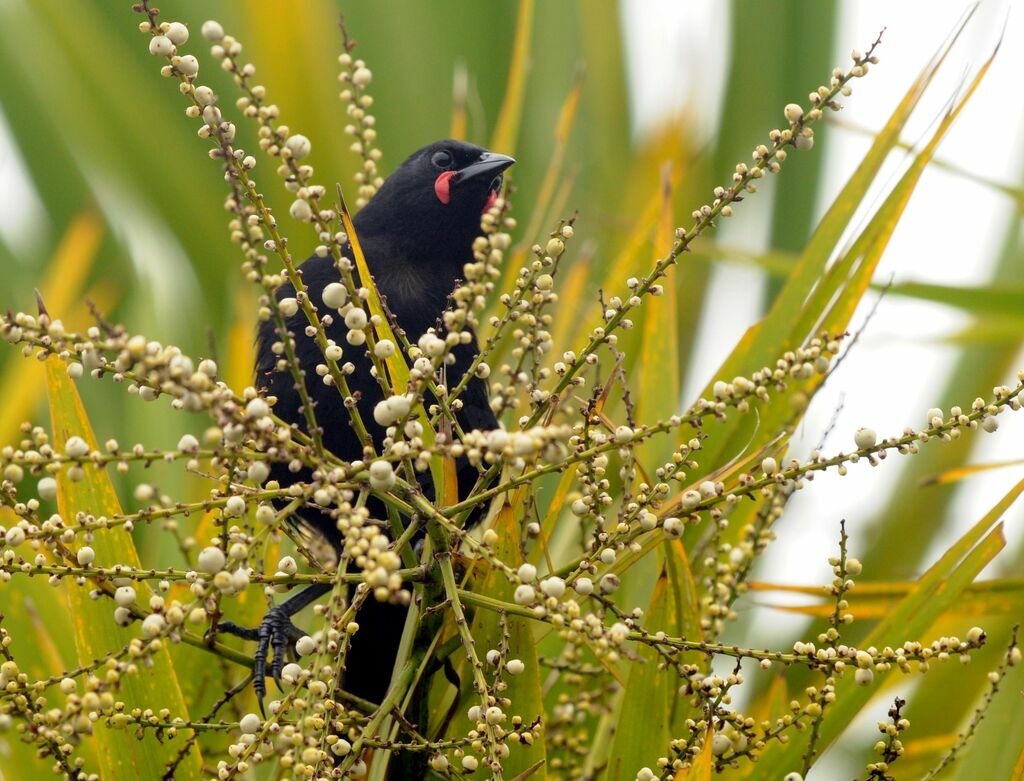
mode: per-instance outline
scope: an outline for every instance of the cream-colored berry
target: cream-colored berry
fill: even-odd
[[[45,501],[55,501],[57,498],[57,491],[58,487],[56,479],[50,475],[39,480],[37,487],[39,498]]]
[[[873,429],[862,427],[856,431],[854,438],[855,443],[858,449],[868,449],[874,447],[877,442],[877,436]]]
[[[198,563],[199,569],[211,575],[220,572],[224,567],[226,563],[226,557],[223,551],[219,548],[215,546],[208,546],[201,551],[198,557]]]
[[[220,42],[224,37],[224,30],[221,24],[214,20],[207,20],[202,24],[201,32],[204,38],[211,42]]]
[[[306,136],[300,134],[296,134],[289,137],[285,143],[285,147],[290,152],[292,157],[297,160],[306,157],[311,151],[311,143]]]
[[[348,296],[347,290],[344,285],[338,282],[333,282],[326,285],[322,293],[322,300],[325,305],[334,309],[339,309],[344,306],[347,300]]]
[[[262,724],[260,717],[254,713],[246,713],[239,722],[240,731],[245,734],[256,734],[259,730]]]

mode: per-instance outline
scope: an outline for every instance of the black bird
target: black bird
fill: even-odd
[[[515,160],[464,142],[445,140],[426,146],[409,156],[354,218],[355,229],[372,276],[387,305],[413,345],[440,318],[472,252],[472,242],[480,232],[480,216],[498,195],[503,173]],[[387,692],[407,609],[369,598],[356,618],[360,626],[347,655],[343,689],[354,695],[378,704]],[[287,320],[326,450],[349,462],[362,457],[362,449],[337,389],[324,385],[314,368],[324,359],[314,340],[304,334],[307,322],[301,311]],[[268,651],[273,653],[272,674],[277,680],[288,644],[304,634],[292,625],[290,617],[330,589],[317,583],[269,610],[258,629],[247,629],[222,621],[220,629],[258,642],[254,670],[256,691],[262,707]],[[300,397],[289,370],[278,371],[278,358],[271,346],[280,339],[271,320],[261,324],[257,335],[256,386],[277,401],[272,410],[285,421],[307,430]],[[362,418],[378,448],[386,431],[374,421],[373,408],[384,397],[371,373],[366,348],[347,346],[345,324],[336,313],[326,335],[345,348],[344,360],[353,362],[357,370],[347,378]],[[461,397],[464,407],[456,414],[463,430],[498,428],[498,423],[489,405],[485,381],[473,377]],[[323,314],[332,310],[321,302],[325,286],[341,279],[331,257],[312,256],[298,267],[312,303]],[[306,508],[298,519],[340,550],[342,538],[330,516]],[[453,348],[455,363],[447,368],[449,385],[453,387],[465,373],[478,350],[476,341]],[[309,470],[292,473],[285,464],[273,464],[270,477],[284,485],[310,480]],[[465,495],[478,478],[479,470],[465,462],[457,465],[460,495]],[[276,291],[278,300],[296,295],[290,281]],[[386,519],[381,502],[369,503],[372,518]],[[428,474],[422,487],[432,497]]]

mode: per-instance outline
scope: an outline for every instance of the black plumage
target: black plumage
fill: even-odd
[[[515,161],[470,144],[448,140],[423,147],[403,162],[353,220],[371,274],[387,306],[412,343],[438,322],[462,273],[464,264],[472,259],[472,242],[480,232],[480,216],[500,188],[502,171]],[[387,689],[406,611],[402,606],[376,602],[371,596],[357,617],[360,627],[348,655],[343,685],[348,692],[379,703]],[[373,408],[383,397],[364,346],[352,347],[346,341],[347,329],[341,317],[322,303],[324,286],[341,280],[332,259],[313,256],[298,267],[311,301],[322,314],[334,314],[326,335],[344,348],[343,361],[350,361],[357,367],[348,380],[362,418],[378,448],[385,436],[384,429],[374,421]],[[337,389],[324,384],[314,369],[324,358],[314,340],[304,334],[307,322],[301,311],[286,322],[294,337],[296,352],[326,448],[346,461],[362,458],[362,449]],[[271,346],[280,339],[271,320],[260,324],[257,343],[256,382],[260,391],[277,399],[273,411],[287,422],[306,430],[300,397],[290,371],[281,369]],[[314,587],[270,611],[261,628],[243,635],[260,640],[263,657],[268,646],[280,660],[286,642],[294,635],[288,617],[325,591]],[[463,429],[492,429],[498,425],[489,404],[485,382],[474,377],[464,391],[458,418]],[[303,510],[300,519],[338,549],[342,540],[333,520],[313,510]],[[454,364],[447,368],[449,386],[453,387],[470,366],[477,349],[475,341],[454,348]],[[275,464],[270,476],[284,485],[311,478],[308,471],[293,473],[283,464]],[[467,463],[458,464],[460,494],[464,495],[477,479],[478,470]],[[278,300],[296,295],[290,281],[277,289]],[[370,505],[372,517],[384,520],[383,507],[377,501]],[[426,494],[433,494],[428,474],[423,485]],[[262,657],[256,685],[262,690]]]

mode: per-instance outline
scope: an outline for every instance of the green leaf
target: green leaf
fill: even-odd
[[[719,174],[729,171],[736,162],[748,158],[751,145],[749,129],[778,127],[782,119],[782,107],[788,103],[801,100],[834,65],[837,5],[831,2],[807,3],[800,0],[779,0],[769,3],[751,3],[734,0],[731,4],[734,22],[731,26],[731,48],[730,69],[717,143],[714,168]],[[824,170],[830,133],[818,131],[813,154],[790,157],[785,174],[775,180],[769,243],[774,248],[798,250],[804,247],[812,229],[819,186]],[[769,279],[767,303],[771,302],[782,283]],[[756,28],[758,36],[749,35]]]
[[[951,608],[978,574],[1005,545],[999,520],[1024,490],[1023,479],[991,510],[946,551],[934,565],[918,579],[916,586],[885,619],[878,624],[861,643],[861,647],[896,647],[909,640],[921,640],[935,621]],[[877,691],[877,687],[859,687],[848,674],[837,681],[837,700],[826,711],[817,746],[821,753],[844,731]],[[794,740],[785,745],[774,744],[763,754],[756,766],[758,777],[771,778],[781,777],[798,766],[806,747],[806,740]],[[851,607],[856,612],[856,592],[853,591]]]
[[[655,768],[658,757],[666,755],[670,739],[671,704],[675,687],[666,681],[666,671],[657,669],[661,655],[648,645],[640,643],[637,652],[638,660],[631,664],[623,695],[618,699],[620,703],[608,774],[609,781],[631,781],[643,766]],[[661,630],[672,636],[678,636],[677,613],[673,591],[670,587],[667,573],[664,568],[657,581],[646,615],[646,626],[653,631]]]
[[[678,411],[681,399],[677,318],[677,290],[675,285],[665,285],[663,296],[653,297],[647,301],[641,328],[642,343],[637,373],[637,419],[646,422],[666,419]],[[655,260],[668,253],[674,240],[671,181],[666,173],[661,189],[661,207],[652,247]],[[657,437],[644,442],[637,452],[640,463],[649,465],[663,463],[671,454],[673,443],[669,437]]]
[[[702,642],[705,636],[701,620],[700,594],[694,579],[688,555],[681,541],[677,539],[666,547],[665,560],[670,586],[673,596],[672,602],[676,611],[673,624],[678,630],[678,636]],[[677,688],[674,694],[671,723],[673,736],[681,734],[688,718],[700,719],[700,715],[695,713],[688,698],[679,693]],[[694,652],[680,655],[680,659],[687,663],[697,665],[707,669],[709,665],[709,658],[701,653]]]
[[[183,735],[173,740],[158,740],[153,730],[146,730],[140,741],[128,730],[110,729],[101,721],[97,726],[95,738],[102,778],[117,781],[121,779],[158,779],[185,739]],[[137,629],[117,627],[113,619],[113,603],[108,599],[92,600],[84,588],[70,586],[67,590],[67,610],[73,618],[75,644],[79,662],[84,664],[125,646],[137,633]],[[189,720],[189,716],[168,651],[164,646],[152,656],[153,666],[139,665],[136,673],[122,676],[117,698],[125,703],[128,709],[160,706],[169,709],[171,717]],[[73,381],[68,377],[65,363],[54,356],[46,361],[48,395],[51,414],[54,448],[61,453],[69,437],[80,436],[93,450],[97,448],[95,437]],[[108,472],[91,464],[85,464],[83,480],[71,481],[65,471],[58,475],[58,509],[68,525],[77,525],[79,513],[110,517],[122,512]],[[106,565],[120,564],[137,568],[140,562],[130,535],[121,525],[95,533],[92,544],[97,562]],[[197,779],[202,778],[199,748],[194,746],[179,766],[176,778]],[[143,580],[136,587],[139,604],[146,605],[153,592]]]
[[[888,296],[899,296],[946,305],[980,316],[1002,316],[1019,329],[1021,325],[1021,313],[1024,309],[1024,286],[1012,283],[972,286],[936,284],[910,280],[888,284],[871,283],[870,288],[876,292],[883,292]],[[714,243],[705,251],[695,250],[690,257],[703,262],[730,262],[759,268],[775,278],[785,278],[790,272],[792,263],[796,256],[791,253],[774,250],[762,253],[751,253],[738,248]]]
[[[850,215],[843,207],[843,200],[858,192],[860,184],[851,191],[851,186],[861,173],[859,169],[824,219],[779,298],[783,300],[792,293],[789,286],[798,282],[801,274],[813,267],[820,277],[799,309],[786,312],[784,320],[778,320],[779,314],[774,308],[753,337],[752,354],[764,358],[758,365],[769,365],[781,351],[769,358],[760,355],[758,344],[770,333],[777,343],[779,334],[786,334],[777,348],[789,349],[823,332],[835,334],[845,331],[870,282],[885,249],[928,163],[932,158],[938,145],[984,78],[993,60],[994,54],[979,68],[969,86],[944,115],[924,147],[847,250],[825,270],[831,251],[821,257],[810,254],[815,247],[819,252],[826,248],[824,244],[818,246],[820,236],[829,235],[838,226],[829,221],[845,224]],[[760,407],[758,416],[734,416],[723,428],[715,429],[705,446],[704,459],[721,459],[730,453],[749,452],[751,445],[764,446],[769,438],[796,430],[810,401],[828,376],[816,374],[804,382],[791,382],[785,390]],[[875,144],[886,136],[888,148],[896,142],[901,124],[899,108]],[[756,509],[749,505],[732,519],[727,537],[734,540],[739,530]],[[873,147],[862,166],[874,166],[872,157],[878,150]],[[910,92],[903,102],[913,104]],[[708,460],[707,464],[718,464],[719,460]],[[717,376],[734,376],[730,371]],[[754,367],[746,366],[745,375]]]
[[[865,197],[923,94],[966,23],[966,18],[917,77],[817,227],[766,317],[726,360],[715,374],[713,379],[747,376],[765,365],[769,365],[784,352],[802,343],[808,337],[808,330],[826,312],[831,300],[824,293],[821,281],[839,241]],[[749,439],[748,429],[753,425],[740,417],[727,422],[705,446],[704,458],[708,464],[719,464],[738,446]],[[801,328],[795,327],[795,313],[801,313]],[[711,397],[710,382],[702,396]],[[770,426],[762,426],[764,432],[775,432]]]
[[[539,719],[546,722],[540,679],[540,667],[531,624],[528,620],[508,616],[506,620],[509,636],[508,659],[521,659],[525,670],[519,675],[505,674],[508,687],[503,694],[511,701],[511,706],[505,709],[509,717],[518,716],[528,725]],[[499,509],[492,527],[499,537],[493,551],[497,557],[514,568],[523,563],[520,545],[520,524],[526,490],[520,490]],[[494,611],[478,607],[472,619],[470,629],[477,652],[482,658],[489,649],[498,649],[502,638],[501,617]],[[545,742],[539,740],[529,747],[522,743],[513,747],[509,756],[502,764],[504,775],[510,777],[530,770],[537,762],[546,758]],[[462,673],[462,691],[457,713],[448,731],[449,738],[463,737],[476,726],[468,720],[467,710],[479,701],[479,695],[474,691],[472,677],[465,668]],[[513,602],[514,588],[502,572],[492,567],[472,589],[476,593],[509,603]],[[542,781],[547,778],[545,764],[530,777]]]
[[[20,669],[34,680],[42,680],[62,671],[75,668],[78,664],[73,637],[73,624],[64,593],[67,586],[58,589],[51,586],[45,578],[32,577],[6,584],[0,591],[0,611],[3,615],[2,625],[11,637],[10,651],[15,655]],[[0,732],[0,754],[3,758],[1,777],[14,779],[31,778],[40,773],[42,766],[36,752],[36,744],[25,744],[13,728]],[[86,760],[87,765],[95,765],[95,751],[90,742],[85,740],[76,752]],[[0,524],[9,529],[19,520],[9,508],[1,507]],[[44,374],[43,366],[32,366],[40,370]]]

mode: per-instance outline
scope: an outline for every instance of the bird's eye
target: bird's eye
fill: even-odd
[[[453,157],[451,153],[445,150],[441,150],[432,154],[431,161],[438,169],[446,169],[450,168],[453,162]]]

